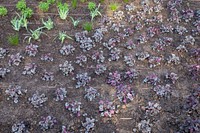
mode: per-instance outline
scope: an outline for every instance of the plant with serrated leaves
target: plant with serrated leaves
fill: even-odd
[[[121,74],[117,71],[113,72],[110,72],[108,76],[107,83],[113,86],[115,86],[119,85],[122,79],[121,78]]]
[[[19,31],[21,29],[22,23],[22,19],[17,17],[14,18],[10,21],[14,30]]]
[[[19,10],[23,10],[27,7],[26,2],[25,0],[19,0],[16,5],[16,8]]]
[[[34,75],[36,72],[37,65],[34,63],[27,63],[24,68],[24,72],[23,70],[22,74],[27,75]]]
[[[148,83],[152,85],[158,85],[156,84],[160,82],[160,81],[159,77],[154,73],[147,75],[143,81],[144,83]]]
[[[68,35],[67,35],[65,31],[63,32],[60,31],[58,37],[58,39],[62,42],[60,43],[64,43],[64,41],[66,38],[69,39],[73,40],[73,38]]]
[[[91,81],[91,77],[89,76],[87,72],[85,73],[81,73],[76,75],[76,81],[77,79],[76,88],[80,88],[81,86],[84,87],[88,84],[86,83],[90,83],[88,82]]]
[[[54,77],[53,72],[48,72],[45,70],[41,78],[42,80],[47,81],[53,81],[54,79]]]
[[[98,50],[94,51],[91,58],[93,58],[91,59],[97,63],[103,63],[105,59],[104,54],[103,56],[103,51],[96,51]]]
[[[123,76],[125,80],[129,80],[130,84],[131,83],[138,78],[139,74],[140,73],[136,70],[132,68],[130,69],[126,71],[125,70],[124,76]]]
[[[41,60],[44,61],[48,61],[53,62],[54,58],[52,57],[51,53],[45,53],[47,54],[43,54],[41,57]]]
[[[0,16],[4,16],[7,15],[8,11],[6,7],[2,6],[0,6]]]
[[[189,74],[192,78],[193,79],[197,80],[198,82],[200,75],[200,65],[196,64],[189,66],[188,70],[189,68]]]
[[[47,21],[44,21],[42,18],[42,22],[44,26],[44,28],[45,28],[49,30],[53,29],[54,25],[54,23],[50,17],[49,16]]]
[[[42,104],[48,100],[48,99],[45,95],[44,93],[40,95],[37,90],[36,93],[34,93],[32,97],[28,98],[28,102],[29,100],[30,102],[35,108],[38,108],[44,105]]]
[[[82,125],[85,129],[85,133],[89,133],[91,131],[89,130],[94,130],[95,123],[93,122],[97,121],[93,118],[90,118],[86,117],[84,124],[82,121]]]
[[[22,87],[18,85],[8,85],[10,86],[6,89],[5,93],[10,96],[6,99],[9,100],[11,97],[14,101],[14,103],[18,103],[18,102],[20,95],[22,95],[26,93],[28,91],[23,89],[22,88]]]
[[[126,64],[126,65],[130,66],[134,66],[135,62],[135,61],[132,55],[128,55],[124,56],[124,61]]]
[[[107,60],[112,61],[118,61],[120,57],[120,54],[121,50],[117,48],[112,48],[114,49],[111,49],[109,56],[110,54],[110,58]]]
[[[70,18],[72,21],[74,27],[77,27],[80,21],[79,19],[75,20],[73,19],[75,18],[71,17]]]
[[[148,104],[145,108],[145,112],[147,115],[154,116],[160,112],[161,111],[161,107],[159,103],[153,102],[149,101],[151,102],[148,102]]]
[[[59,71],[60,69],[63,73],[63,75],[67,76],[74,71],[74,67],[72,66],[71,62],[65,61],[64,63],[59,65]]]
[[[64,55],[68,55],[73,53],[75,50],[74,46],[70,44],[68,45],[62,45],[64,46],[60,49],[59,53],[60,51],[60,54]]]
[[[8,54],[8,50],[3,48],[0,48],[0,59],[6,58],[4,57]]]
[[[72,102],[66,102],[65,104],[65,108],[70,111],[77,116],[80,116],[81,114],[80,110],[81,112],[81,102],[75,101]]]
[[[79,66],[83,66],[83,62],[85,65],[87,62],[87,56],[83,55],[79,55],[81,56],[77,56],[76,59],[75,64],[76,62]]]
[[[113,114],[117,113],[115,105],[113,104],[114,103],[107,100],[100,100],[99,103],[99,111],[101,116],[104,117],[112,117],[112,115],[115,115]]]
[[[29,56],[31,56],[35,57],[38,52],[38,48],[39,46],[38,45],[28,44],[30,45],[26,46],[25,51]]]
[[[67,93],[66,88],[57,88],[55,92],[56,96],[56,99],[54,100],[59,101],[63,101],[66,96]]]
[[[170,81],[171,83],[175,84],[175,83],[178,79],[179,78],[177,74],[172,72],[173,73],[169,73],[165,74],[165,79]]]
[[[84,95],[84,99],[85,98],[90,101],[91,101],[96,98],[96,97],[100,95],[96,89],[92,87],[87,87],[89,88],[85,88],[86,94]]]
[[[29,130],[29,128],[25,122],[22,121],[18,123],[12,125],[12,133],[30,133]]]
[[[137,52],[139,53],[135,53],[137,54],[135,55],[138,60],[143,61],[146,59],[148,59],[150,56],[151,55],[147,52]]]
[[[121,84],[117,86],[116,89],[116,95],[117,97],[120,101],[121,102],[125,104],[126,104],[131,101],[132,101],[135,95],[132,89],[129,85],[125,85]]]
[[[159,57],[154,56],[150,57],[148,61],[149,63],[149,67],[152,68],[160,65],[162,60],[162,57]]]
[[[172,55],[168,57],[170,58],[167,59],[167,63],[169,64],[174,63],[176,65],[180,64],[180,58],[174,54],[170,54]]]
[[[5,68],[1,68],[0,66],[0,78],[5,78],[6,74],[10,72],[10,69]]]
[[[57,6],[59,15],[62,20],[65,20],[67,17],[69,13],[69,7],[67,3],[62,4],[60,1]]]
[[[42,119],[39,123],[39,125],[42,131],[43,129],[43,131],[53,128],[53,126],[57,123],[57,119],[56,121],[55,117],[53,117],[49,115],[50,116],[44,117],[42,117]]]
[[[97,64],[95,70],[95,72],[98,76],[99,75],[103,73],[107,70],[107,68],[105,64]]]
[[[23,61],[21,60],[25,58],[19,53],[18,53],[14,55],[10,55],[10,58],[8,64],[9,66],[16,65],[14,66],[19,66],[19,64]]]
[[[171,95],[171,89],[172,89],[170,84],[165,84],[167,85],[158,85],[154,87],[153,86],[153,90],[158,96],[163,97],[169,97],[167,96]]]

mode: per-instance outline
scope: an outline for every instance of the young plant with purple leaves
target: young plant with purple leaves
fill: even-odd
[[[63,101],[66,96],[67,93],[66,88],[57,88],[55,92],[56,96],[56,99],[54,100],[59,101]]]
[[[117,71],[113,72],[110,72],[108,76],[107,83],[113,86],[115,86],[119,85],[122,79],[121,78],[121,74]]]
[[[3,48],[0,48],[0,59],[6,58],[4,57],[8,54],[8,50]]]
[[[147,75],[143,81],[144,83],[148,83],[155,86],[156,85],[158,85],[156,84],[160,82],[160,81],[159,77],[154,73]]]
[[[37,66],[35,63],[27,63],[24,68],[24,71],[21,73],[24,75],[32,75],[36,74],[36,70]]]
[[[121,50],[117,48],[112,48],[114,49],[111,49],[109,56],[110,54],[110,58],[107,60],[112,61],[118,61],[120,57],[120,54]]]
[[[86,117],[84,124],[82,121],[82,125],[85,129],[85,133],[89,133],[91,131],[89,130],[94,130],[95,122],[96,120],[94,118],[90,118]]]
[[[28,44],[30,45],[26,46],[25,51],[29,56],[36,56],[36,55],[38,51],[38,47],[40,47],[38,45]]]
[[[60,50],[60,54],[64,55],[68,55],[72,54],[75,50],[75,48],[70,44],[68,45],[63,45],[63,46]]]
[[[43,61],[53,62],[54,58],[52,57],[51,53],[45,53],[47,54],[43,54],[40,59]]]
[[[85,73],[81,73],[76,75],[76,81],[77,79],[76,88],[80,88],[81,86],[84,87],[86,86],[89,81],[91,81],[91,77],[89,76],[87,72]]]
[[[96,98],[96,97],[100,95],[96,89],[92,87],[87,87],[89,88],[85,88],[86,94],[84,95],[84,99],[85,98],[89,101],[91,101]]]
[[[72,62],[65,61],[64,63],[59,65],[59,70],[63,72],[63,75],[67,76],[71,73],[73,73],[74,69],[74,68],[71,63]]]
[[[105,59],[104,54],[103,56],[103,51],[94,51],[92,55],[92,60],[96,62],[97,63],[103,63]]]
[[[40,95],[37,90],[36,93],[34,93],[32,97],[28,98],[28,102],[29,100],[30,102],[35,108],[38,108],[44,105],[42,104],[48,100],[48,99],[45,95],[44,93]]]
[[[53,117],[49,115],[50,116],[40,118],[42,119],[39,123],[39,125],[41,129],[41,130],[45,131],[49,129],[53,128],[53,126],[57,123],[57,119],[56,121],[55,117]]]
[[[97,64],[95,70],[95,74],[100,75],[101,75],[103,72],[104,74],[107,69],[106,65],[104,64]]]
[[[29,126],[24,123],[26,122],[21,121],[23,122],[17,123],[12,125],[12,133],[30,133],[29,130]]]
[[[169,84],[165,84],[167,85],[158,85],[154,87],[153,86],[153,90],[158,96],[163,97],[169,97],[171,95],[172,89],[171,85]]]
[[[10,69],[5,68],[1,68],[0,66],[0,78],[5,78],[5,77],[9,72],[10,74]]]
[[[48,72],[45,70],[41,78],[42,80],[47,81],[53,81],[54,79],[54,77],[53,72]]]
[[[76,59],[75,63],[76,63],[80,66],[84,66],[82,65],[87,63],[87,56],[83,55],[80,55],[76,57]]]
[[[70,103],[68,102],[65,103],[65,108],[70,111],[77,116],[81,116],[81,111],[80,113],[81,109],[81,102],[75,101],[71,102]]]
[[[14,66],[19,66],[19,64],[23,61],[21,60],[25,58],[19,53],[18,53],[14,55],[10,55],[9,63],[8,61],[9,66],[16,65]]]

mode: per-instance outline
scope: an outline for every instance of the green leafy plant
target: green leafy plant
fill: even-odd
[[[17,34],[13,34],[15,35],[9,35],[7,39],[9,44],[13,46],[17,46],[19,43],[19,35]]]
[[[31,8],[27,7],[27,8],[21,11],[21,14],[24,16],[26,16],[26,18],[30,18],[33,14],[33,10]]]
[[[87,22],[83,24],[83,29],[87,31],[91,31],[93,28],[92,23],[88,22]]]
[[[47,0],[47,3],[52,4],[56,3],[55,2],[55,0]]]
[[[70,17],[72,21],[74,27],[77,27],[80,21],[79,20],[75,20],[71,17]]]
[[[122,0],[126,3],[128,3],[130,1],[128,0]]]
[[[61,19],[64,20],[66,19],[69,13],[69,7],[67,3],[61,4],[63,3],[58,3],[57,8],[58,8],[58,12]]]
[[[8,9],[2,6],[0,6],[0,16],[4,16],[8,14],[7,13],[8,11],[6,10]]]
[[[54,26],[54,24],[51,18],[49,16],[47,21],[44,21],[42,18],[42,22],[44,26],[44,28],[45,28],[49,30],[51,30]]]
[[[92,22],[94,18],[99,15],[101,16],[101,14],[99,10],[100,5],[99,3],[98,7],[90,11],[91,20]]]
[[[67,32],[59,32],[58,39],[62,42],[60,43],[64,43],[64,40],[67,38],[72,40],[74,39],[65,33]]]
[[[22,10],[26,9],[26,5],[27,7],[26,2],[25,0],[19,0],[16,5],[16,7],[18,10]]]
[[[12,19],[11,22],[12,26],[14,30],[19,31],[22,25],[22,19],[17,17],[16,17]]]
[[[75,0],[72,0],[71,3],[73,8],[76,8],[77,6],[77,2],[79,1]]]
[[[44,27],[41,27],[35,30],[30,30],[30,33],[23,39],[28,39],[28,43],[30,43],[32,39],[38,41],[36,40],[40,40],[39,39],[41,35],[41,34],[45,34],[46,33],[42,32],[42,28]]]
[[[111,3],[110,2],[109,7],[112,11],[116,11],[120,6],[120,4],[116,3]]]
[[[27,31],[28,27],[28,21],[26,15],[23,15],[20,17],[21,21],[21,27],[27,28],[26,29]]]
[[[49,9],[49,3],[47,2],[40,2],[38,7],[39,7],[40,10],[44,12],[47,12]]]
[[[91,11],[95,9],[96,7],[96,3],[92,2],[89,2],[88,5],[88,9]]]

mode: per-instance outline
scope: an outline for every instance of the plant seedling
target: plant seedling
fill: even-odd
[[[58,12],[61,19],[64,20],[66,19],[69,13],[69,7],[67,3],[61,4],[63,3],[58,3],[57,8],[58,8]]]
[[[92,22],[94,18],[99,15],[101,16],[101,14],[99,10],[100,5],[99,3],[98,7],[90,11],[90,16],[92,17],[91,20]]]
[[[8,43],[13,46],[17,46],[19,43],[19,35],[17,34],[13,35],[8,36],[7,40],[8,38]]]
[[[76,8],[77,6],[77,2],[79,1],[75,0],[72,0],[71,3],[73,8]]]
[[[93,23],[87,22],[83,24],[83,29],[89,32],[90,31],[91,31],[93,27],[92,24]]]
[[[0,6],[0,16],[4,16],[8,14],[7,13],[8,11],[6,10],[8,9],[2,6]]]
[[[44,27],[41,27],[35,30],[30,30],[30,34],[23,39],[29,38],[28,39],[28,43],[30,43],[32,39],[36,40],[40,40],[39,39],[41,35],[41,34],[45,34],[46,33],[42,32],[42,28]]]
[[[112,11],[115,11],[121,6],[117,3],[111,3],[110,2],[109,7]]]
[[[54,26],[54,24],[50,17],[49,16],[47,21],[44,21],[42,18],[42,22],[44,26],[44,28],[45,28],[49,30],[51,30]]]
[[[55,2],[55,0],[47,0],[47,3],[50,4],[54,4]]]
[[[20,18],[15,17],[15,18],[11,20],[11,23],[14,30],[19,31],[22,25],[22,19]]]
[[[47,12],[49,9],[49,3],[45,2],[40,2],[39,5],[39,9],[44,12]]]
[[[74,39],[65,33],[67,32],[59,32],[59,36],[58,37],[62,44],[63,42],[64,44],[64,40],[67,38],[72,40]]]
[[[17,10],[21,10],[21,11],[25,9],[26,9],[27,5],[26,6],[26,1],[24,0],[19,0],[16,5]]]
[[[70,17],[72,21],[74,27],[77,27],[80,21],[78,20],[74,20],[73,17]]]

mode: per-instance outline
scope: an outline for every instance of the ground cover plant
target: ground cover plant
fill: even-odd
[[[200,86],[199,82],[200,76],[200,49],[199,45],[200,25],[200,0],[194,0],[82,0],[24,0],[10,1],[0,0],[0,133],[200,133]]]

